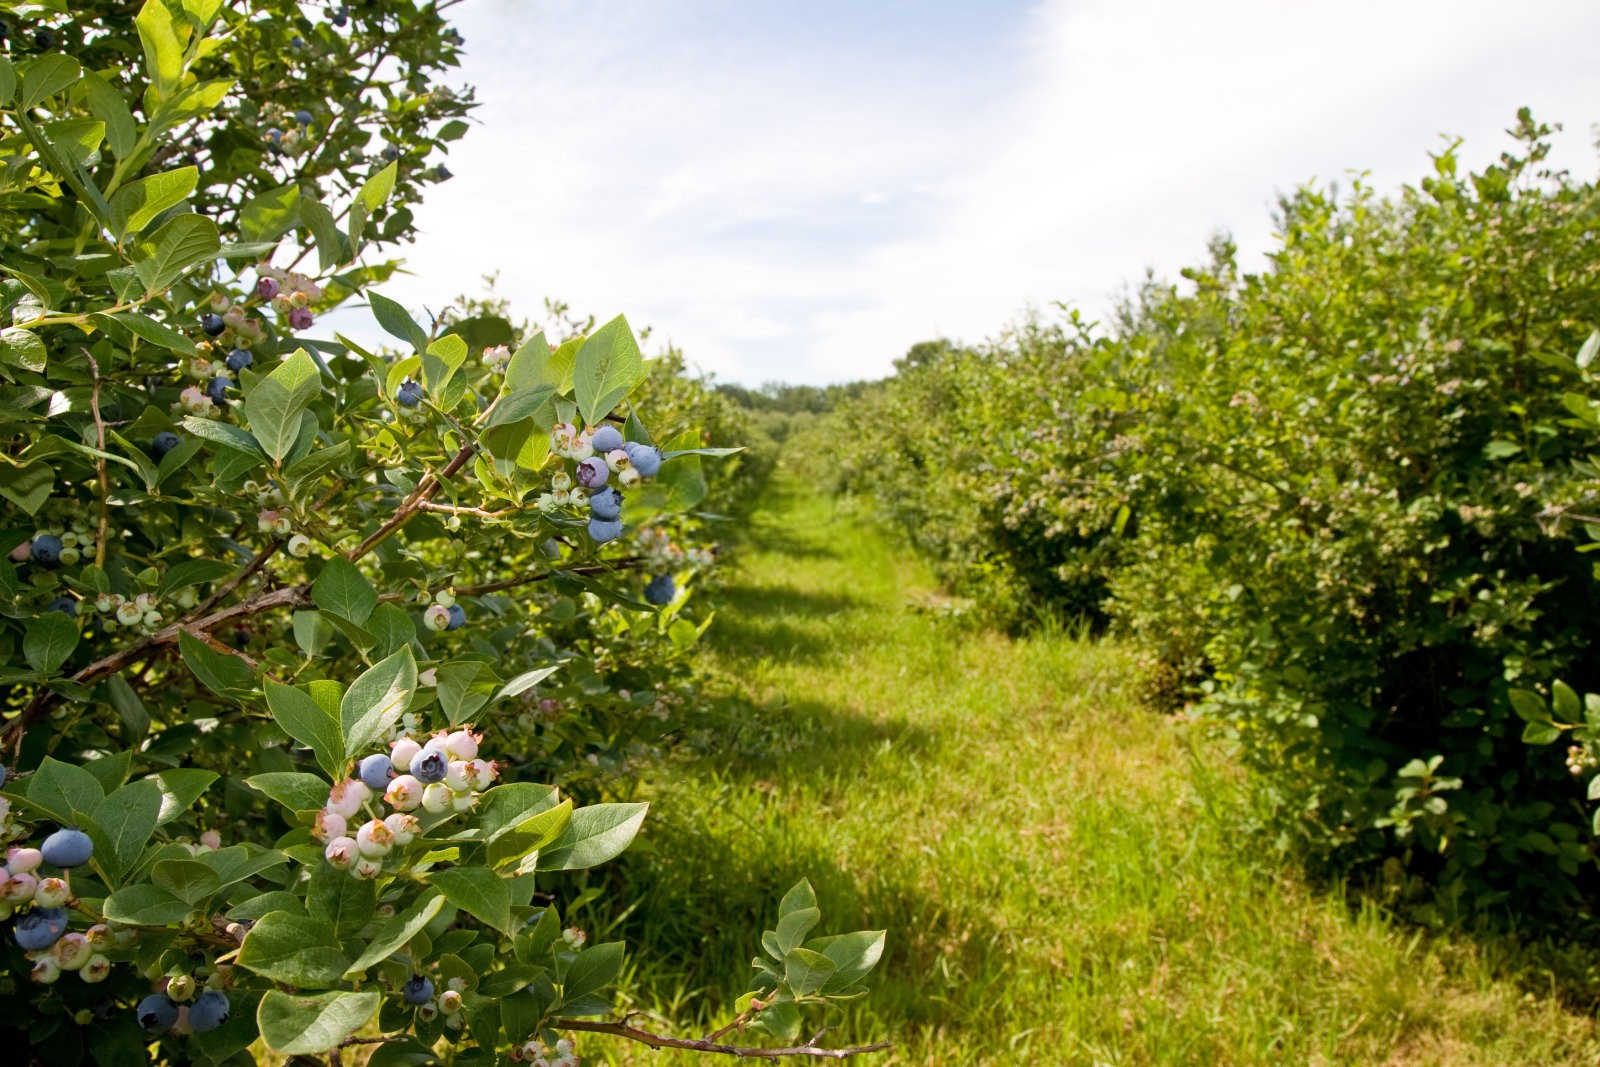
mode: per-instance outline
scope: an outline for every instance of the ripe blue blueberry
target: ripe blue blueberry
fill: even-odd
[[[158,461],[179,444],[180,440],[177,434],[169,431],[164,431],[157,434],[152,441],[150,450],[152,454]]]
[[[295,49],[302,49],[306,46],[304,40],[299,36],[293,36],[290,40],[290,46]]]
[[[332,24],[336,27],[342,27],[346,24],[348,17],[348,10],[344,7],[340,7],[333,12],[331,19]]]
[[[596,453],[604,454],[619,448],[622,448],[624,444],[622,434],[613,426],[608,424],[602,426],[595,431],[592,440],[592,444]]]
[[[59,940],[67,928],[68,914],[64,908],[36,908],[17,920],[13,933],[16,944],[25,951],[37,951],[49,948]]]
[[[224,376],[219,376],[211,379],[207,384],[205,391],[207,396],[215,402],[221,404],[225,402],[227,390],[232,386],[232,380]]]
[[[623,497],[620,491],[613,487],[604,487],[591,495],[589,499],[590,512],[593,517],[606,521],[614,521],[620,518]]]
[[[283,132],[278,127],[272,127],[267,130],[265,136],[272,144],[277,145],[282,142]]]
[[[382,158],[387,161],[393,161],[398,159],[399,155],[399,151],[397,147],[390,145],[385,148],[382,153]]]
[[[203,1033],[216,1029],[229,1018],[230,1003],[225,994],[214,990],[207,990],[199,995],[189,1009],[188,1020],[191,1028],[197,1033]]]
[[[409,767],[410,773],[420,781],[426,784],[442,781],[448,770],[448,760],[443,752],[436,750],[422,749],[414,756]]]
[[[396,400],[401,406],[409,408],[416,407],[421,401],[423,397],[423,389],[419,382],[408,379],[400,385],[396,393]]]
[[[47,50],[53,47],[56,39],[53,31],[48,28],[40,28],[34,33],[33,40],[36,48],[42,51]]]
[[[453,176],[446,166],[440,164],[435,169],[435,176],[436,180],[441,181],[447,180]]]
[[[313,120],[312,114],[307,110],[302,109],[296,111],[293,116],[297,124],[304,127],[309,127]]]
[[[229,370],[236,373],[251,366],[253,362],[253,356],[251,352],[242,348],[234,348],[228,353],[225,362]]]
[[[53,567],[59,564],[60,556],[63,546],[60,538],[52,534],[44,534],[33,539],[30,554],[32,561],[46,567]]]
[[[146,1032],[153,1035],[165,1033],[176,1023],[179,1012],[178,1006],[165,993],[153,993],[141,1000],[136,1009],[136,1017],[139,1024]]]
[[[226,324],[222,317],[213,313],[205,313],[200,318],[200,323],[203,330],[208,336],[215,337],[223,333],[226,328]]]
[[[661,452],[656,447],[635,442],[629,442],[623,446],[634,468],[642,477],[652,477],[659,471],[663,458]]]
[[[647,584],[644,593],[645,600],[649,603],[656,606],[663,606],[671,602],[676,594],[675,582],[670,575],[663,574],[655,577]]]
[[[598,544],[602,544],[614,540],[622,534],[622,523],[618,520],[605,520],[598,518],[591,518],[588,524],[588,533],[592,540]]]
[[[8,773],[4,765],[0,765],[0,786],[3,786]]]
[[[70,615],[76,615],[77,603],[72,597],[63,596],[52,599],[46,606],[45,610],[64,613]]]
[[[388,756],[379,753],[367,756],[359,763],[358,776],[363,783],[375,792],[381,793],[387,790],[392,769],[392,763]]]
[[[45,838],[41,846],[41,853],[45,862],[64,868],[80,866],[88,861],[93,851],[92,841],[87,834],[79,830],[68,828],[61,828]]]
[[[577,464],[576,481],[585,488],[594,489],[604,486],[609,476],[609,469],[604,459],[599,456],[592,456]]]
[[[446,627],[447,631],[458,629],[465,624],[466,618],[464,610],[460,604],[452,604],[447,608],[449,620]]]
[[[402,986],[402,995],[407,1004],[423,1005],[433,998],[434,986],[430,979],[422,975],[414,975]]]

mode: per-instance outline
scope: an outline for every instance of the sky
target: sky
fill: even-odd
[[[420,237],[405,255],[410,272],[383,289],[413,308],[437,307],[493,270],[517,311],[536,316],[548,296],[605,320],[620,312],[721,381],[825,383],[883,376],[912,343],[939,336],[980,341],[1020,316],[1062,300],[1101,318],[1123,287],[1152,269],[1165,277],[1202,258],[1208,235],[1225,228],[1238,239],[1247,267],[1259,266],[1271,242],[1271,211],[1279,192],[1364,171],[1381,191],[1422,177],[1447,136],[1464,138],[1464,160],[1481,166],[1511,144],[1503,133],[1523,104],[1545,121],[1565,123],[1552,161],[1587,179],[1598,170],[1592,125],[1600,120],[1600,1],[1398,0],[1311,3],[1300,0],[1081,0],[845,3],[834,0],[468,0],[451,11],[467,45],[460,80],[479,87],[475,126],[446,160],[455,177],[432,190],[417,214]],[[376,339],[377,331],[339,313],[336,328]]]

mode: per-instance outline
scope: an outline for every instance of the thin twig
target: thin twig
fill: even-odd
[[[99,404],[101,381],[97,363],[90,351],[85,347],[83,351],[91,369],[92,385],[90,404],[96,430],[97,464],[100,495],[98,524],[96,537],[95,566],[103,568],[106,554],[109,508],[109,483],[107,462],[105,458],[106,442],[105,436],[106,430]]]

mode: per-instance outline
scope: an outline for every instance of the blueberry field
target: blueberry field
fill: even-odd
[[[731,316],[734,332],[800,381],[721,378],[625,302],[664,306],[650,278],[697,278],[695,253],[639,267],[600,220],[584,257],[546,253],[612,302],[593,313],[495,274],[534,255],[518,227],[551,181],[661,169],[643,220],[667,218],[708,179],[672,172],[658,143],[589,171],[558,135],[491,171],[506,229],[480,229],[470,272],[449,273],[433,208],[473,171],[514,93],[464,84],[466,18],[500,56],[533,16],[467,0],[44,0],[0,6],[0,1039],[17,1065],[314,1064],[372,1067],[682,1063],[1503,1065],[1600,1063],[1600,624],[1600,185],[1556,159],[1563,127],[1511,105],[1492,153],[1452,138],[1392,184],[1364,174],[1284,186],[1249,248],[1222,230],[1096,310],[1064,300],[992,320],[980,342],[934,327],[891,351],[864,325],[847,376],[790,358],[765,311]],[[798,309],[805,281],[772,258],[764,266]],[[599,5],[609,31],[665,16]],[[727,292],[759,304],[751,258]],[[730,224],[711,239],[765,241],[767,230]],[[719,343],[693,303],[684,329]],[[982,51],[981,27],[959,24],[961,48]]]

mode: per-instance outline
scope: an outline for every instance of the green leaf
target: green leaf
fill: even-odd
[[[268,772],[245,778],[245,783],[293,812],[314,811],[323,807],[328,800],[329,782],[315,775],[302,772]]]
[[[1586,369],[1594,360],[1597,354],[1600,354],[1600,330],[1596,330],[1590,334],[1575,357],[1575,361],[1580,369]]]
[[[342,557],[334,556],[323,568],[312,587],[312,598],[318,607],[359,626],[365,622],[379,602],[378,594],[371,584],[355,565]]]
[[[1522,735],[1522,740],[1528,744],[1539,745],[1549,744],[1560,738],[1562,732],[1560,728],[1549,722],[1529,722],[1525,725]]]
[[[112,231],[119,243],[127,234],[138,234],[159,214],[181,203],[192,194],[197,185],[198,171],[193,165],[152,175],[127,184],[113,194],[109,201],[113,212]]]
[[[107,920],[131,925],[154,926],[167,926],[182,921],[190,912],[190,906],[176,896],[153,884],[141,883],[118,889],[104,903],[104,915]]]
[[[521,824],[534,815],[557,806],[557,789],[552,786],[526,782],[510,782],[492,788],[483,795],[477,810],[476,827],[462,832],[460,840],[488,840]]]
[[[431,395],[440,396],[451,378],[464,361],[468,352],[466,341],[457,334],[451,333],[440,337],[427,346],[422,362],[424,384]]]
[[[329,713],[309,695],[298,688],[267,679],[265,685],[267,703],[273,717],[289,736],[313,751],[318,763],[332,780],[341,778],[345,755],[339,718]]]
[[[514,352],[506,366],[504,386],[507,393],[531,389],[544,385],[555,389],[560,383],[548,381],[544,378],[544,370],[550,359],[551,349],[543,331],[538,331]]]
[[[9,59],[0,56],[0,105],[9,104],[17,86],[17,80],[14,66]]]
[[[125,158],[133,148],[137,139],[137,128],[123,95],[97,73],[85,72],[80,83],[88,110],[104,123],[107,143],[118,160]]]
[[[379,662],[356,679],[342,699],[340,713],[345,753],[355,757],[375,742],[388,737],[409,704],[418,681],[415,660],[409,647],[402,647],[399,651]]]
[[[803,878],[786,892],[779,905],[779,914],[780,918],[798,911],[817,908],[817,900],[813,889],[808,879]]]
[[[300,433],[302,413],[320,392],[319,369],[304,348],[297,350],[264,378],[258,379],[246,394],[244,406],[252,433],[268,456],[280,465],[293,448]]]
[[[815,939],[807,943],[806,947],[820,952],[832,961],[836,968],[832,977],[824,984],[822,992],[829,993],[841,991],[855,985],[877,965],[884,951],[886,931],[860,931]]]
[[[560,669],[560,664],[534,669],[518,675],[509,681],[493,698],[497,701],[520,695]]]
[[[242,206],[239,213],[239,231],[247,241],[270,241],[280,237],[299,223],[299,188],[292,183],[261,192]]]
[[[613,984],[620,974],[624,956],[624,942],[617,941],[597,945],[580,952],[570,965],[562,986],[563,1001],[571,1002],[600,991]]]
[[[221,247],[217,224],[207,217],[191,213],[178,214],[164,224],[147,240],[139,243],[134,264],[135,271],[148,292],[155,292],[168,287],[196,264],[216,260]]]
[[[251,667],[240,658],[216,650],[184,630],[179,630],[179,650],[184,662],[199,681],[218,696],[234,698],[252,691],[255,685],[255,676]]]
[[[802,947],[796,947],[786,953],[784,960],[785,968],[785,982],[796,996],[800,997],[813,995],[819,991],[837,969],[832,960],[822,953]]]
[[[572,870],[589,868],[608,861],[626,849],[637,833],[648,810],[648,803],[622,803],[591,805],[574,811],[567,827],[556,841],[539,856],[538,870]]]
[[[305,913],[331,924],[335,937],[351,938],[370,922],[376,911],[376,887],[373,881],[354,877],[318,860],[312,874],[305,898]]]
[[[338,984],[350,963],[338,946],[333,927],[324,920],[286,911],[268,913],[250,929],[238,954],[238,965],[269,979],[301,987],[319,988]]]
[[[24,65],[19,104],[22,109],[28,109],[77,82],[81,74],[80,64],[69,56],[56,52],[40,56]]]
[[[162,789],[162,803],[157,825],[164,824],[184,814],[219,776],[213,771],[190,768],[183,768],[159,772],[152,776]]]
[[[353,249],[360,245],[367,221],[372,213],[388,199],[394,187],[398,161],[394,161],[370,177],[363,185],[352,202],[348,215],[348,234]]]
[[[198,437],[208,440],[245,455],[260,457],[265,456],[255,438],[248,433],[230,424],[193,416],[186,416],[182,421],[183,428]]]
[[[794,909],[780,916],[776,932],[778,945],[780,949],[779,958],[785,957],[794,949],[803,943],[808,933],[821,921],[821,911],[814,906]]]
[[[1515,712],[1520,718],[1530,722],[1549,722],[1551,717],[1545,701],[1539,694],[1528,690],[1512,689],[1509,694],[1510,701]]]
[[[40,374],[46,369],[48,358],[47,350],[42,341],[31,331],[17,327],[8,327],[0,331],[0,362]]]
[[[362,1027],[378,1009],[382,994],[375,992],[332,992],[314,996],[295,996],[276,990],[269,990],[263,997],[257,1012],[257,1022],[263,1041],[274,1051],[289,1055],[308,1055],[322,1053],[334,1048]]]
[[[158,98],[169,94],[183,72],[183,47],[172,24],[171,14],[163,0],[146,0],[135,19],[145,57],[145,76],[150,80]]]
[[[79,642],[79,633],[73,617],[61,612],[48,612],[28,620],[23,640],[24,657],[32,668],[42,674],[54,674],[72,654]]]
[[[437,687],[436,692],[439,703],[451,725],[457,725],[471,718],[489,703],[498,679],[490,665],[479,660],[458,660],[451,661],[436,668]]]
[[[97,842],[96,853],[103,867],[116,879],[133,866],[159,823],[164,791],[154,779],[144,779],[121,786],[110,793],[95,806],[90,820],[98,829],[103,843]]]
[[[428,346],[428,336],[415,322],[400,304],[373,290],[367,290],[369,305],[379,325],[392,336],[409,344],[419,352]]]
[[[113,315],[99,314],[92,316],[92,320],[115,337],[119,330],[171,352],[190,357],[198,356],[199,352],[194,343],[187,337],[137,312],[127,311]]]
[[[151,882],[192,906],[209,897],[221,888],[221,878],[209,866],[195,859],[169,859],[156,862],[151,871]]]
[[[410,907],[384,922],[372,936],[365,950],[346,970],[345,978],[352,978],[385,959],[405,945],[435,917],[445,904],[444,897],[437,893],[429,892],[418,897]]]
[[[589,336],[583,343],[577,354],[573,375],[574,398],[585,421],[591,425],[610,412],[644,377],[644,368],[636,340],[624,316],[619,315]]]
[[[1563,722],[1574,723],[1582,718],[1582,704],[1577,693],[1564,681],[1556,680],[1551,685],[1553,706],[1555,713]]]
[[[560,805],[534,815],[513,827],[504,828],[490,839],[485,851],[485,864],[496,872],[524,874],[534,869],[537,857],[536,853],[557,839],[565,829],[570,819],[573,803],[565,799]]]
[[[190,586],[212,582],[234,573],[235,567],[222,561],[210,559],[187,559],[172,565],[163,574],[157,588],[158,595],[165,597]]]
[[[92,815],[104,796],[104,791],[93,775],[79,767],[46,756],[28,783],[26,795],[28,801],[51,815],[63,825],[74,825],[92,820]]]
[[[54,471],[48,463],[38,462],[15,468],[0,464],[0,494],[31,516],[35,514],[49,497],[54,483]]]
[[[302,196],[300,207],[301,221],[312,232],[317,248],[320,270],[326,272],[350,258],[346,241],[338,228],[333,215],[326,206],[309,197]]]
[[[494,873],[482,867],[453,867],[432,872],[426,877],[429,883],[440,890],[450,903],[492,927],[508,935],[514,933],[510,911],[510,893],[505,881]]]

